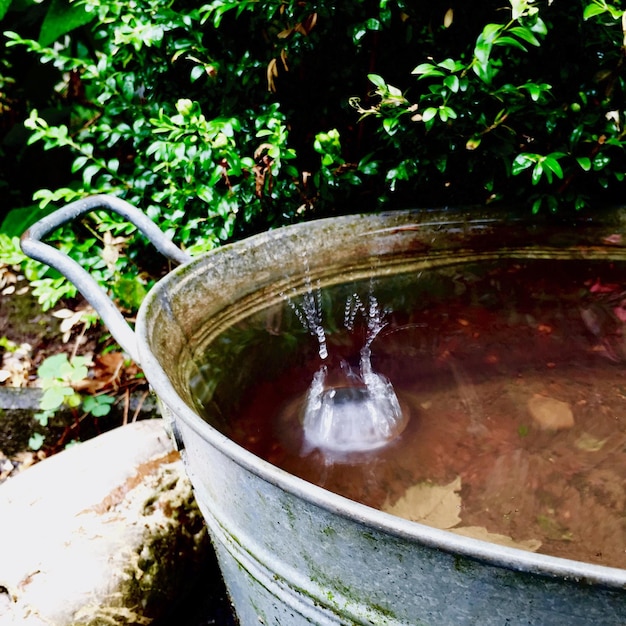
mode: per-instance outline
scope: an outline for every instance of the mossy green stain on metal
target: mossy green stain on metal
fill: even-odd
[[[269,624],[271,623],[267,621],[267,618],[263,612],[256,604],[253,599],[250,599],[250,603],[255,613],[256,612],[259,625],[260,624]]]
[[[329,576],[312,559],[304,556],[310,569],[309,580],[323,590],[323,596],[317,599],[320,603],[333,611],[339,616],[345,619],[348,614],[356,612],[360,614],[370,623],[377,626],[382,626],[390,621],[398,621],[393,610],[378,603],[370,603],[363,596],[361,589],[353,589],[338,578]]]
[[[471,572],[473,568],[472,569],[471,563],[468,559],[459,555],[454,555],[454,569],[458,572]]]
[[[362,538],[366,540],[371,545],[376,548],[378,542],[378,538],[374,533],[370,532],[365,532],[361,533]]]
[[[297,520],[297,516],[291,508],[290,504],[286,500],[282,505],[283,510],[292,528],[294,527]]]
[[[325,526],[321,531],[325,536],[329,537],[333,537],[337,536],[337,532],[335,528],[331,526]]]

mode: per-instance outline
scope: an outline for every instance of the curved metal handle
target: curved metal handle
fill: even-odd
[[[42,239],[62,225],[85,213],[95,210],[102,209],[116,213],[137,227],[140,232],[166,257],[180,264],[187,262],[192,258],[170,241],[159,228],[141,211],[122,199],[105,195],[94,195],[74,202],[48,215],[37,222],[24,232],[21,239],[21,248],[26,255],[55,269],[72,282],[98,313],[116,340],[135,362],[139,363],[135,333],[106,293],[80,264],[49,244],[44,243]]]

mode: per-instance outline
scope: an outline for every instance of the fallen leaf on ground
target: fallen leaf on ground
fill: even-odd
[[[618,284],[610,283],[601,283],[600,279],[596,279],[596,280],[589,288],[590,293],[612,293],[617,291],[622,287]]]
[[[115,389],[119,388],[120,377],[121,371],[124,364],[124,355],[120,352],[110,352],[96,356],[91,378],[87,378],[74,385],[75,389],[84,393],[93,394],[108,388]]]
[[[9,386],[14,387],[23,387],[27,386],[32,365],[32,348],[28,343],[23,343],[18,346],[11,342],[8,350],[3,355],[0,372],[0,382],[5,383]]]
[[[536,394],[528,400],[527,405],[529,411],[533,419],[542,429],[549,430],[558,430],[570,428],[574,426],[574,419],[572,411],[568,403],[546,396]]]
[[[459,512],[461,507],[461,498],[459,494],[461,487],[461,478],[459,476],[447,485],[436,485],[429,482],[421,482],[407,489],[404,495],[392,504],[387,500],[382,507],[384,511],[400,517],[441,529],[449,529],[460,522]]]
[[[609,244],[618,245],[622,243],[622,235],[618,233],[617,233],[606,236],[602,238],[603,243]]]
[[[591,452],[595,452],[599,451],[603,447],[607,440],[606,438],[601,440],[593,436],[588,433],[583,433],[575,442],[575,446],[579,449],[585,451]]]
[[[619,305],[613,308],[613,311],[618,319],[623,322],[626,322],[626,302],[622,301]]]
[[[469,537],[509,547],[536,552],[541,546],[541,541],[533,539],[517,541],[508,536],[496,533],[491,533],[485,527],[470,526],[468,527],[451,528],[450,531],[460,535]]]

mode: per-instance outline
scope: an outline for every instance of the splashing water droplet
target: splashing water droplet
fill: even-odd
[[[317,449],[330,454],[342,454],[368,451],[384,446],[397,437],[404,430],[409,416],[404,414],[392,385],[388,379],[372,370],[370,346],[386,325],[385,317],[389,311],[381,308],[375,296],[370,293],[366,304],[356,293],[348,297],[344,309],[344,327],[350,331],[354,330],[356,318],[360,314],[365,318],[367,326],[365,341],[360,353],[360,366],[357,372],[343,361],[339,374],[340,384],[331,385],[328,381],[329,371],[328,366],[323,365],[314,376],[306,396],[303,417],[304,448]],[[299,305],[290,298],[285,298],[300,322],[317,340],[320,359],[325,362],[328,358],[328,346],[323,325],[321,289],[318,283],[314,289],[310,278],[307,264],[305,291]]]
[[[358,373],[346,363],[342,363],[342,384],[331,386],[327,384],[328,369],[324,365],[315,375],[307,395],[303,419],[305,447],[321,449],[325,453],[343,454],[369,451],[384,446],[401,434],[409,417],[403,412],[391,382],[381,375],[373,371],[371,363],[371,344],[385,326],[384,316],[388,312],[381,309],[375,297],[370,295],[368,308],[364,306],[358,295],[354,294],[346,302],[344,322],[348,330],[353,329],[356,315],[359,311],[367,317],[367,332],[365,343],[360,353],[360,367]]]
[[[304,253],[303,258],[305,265],[305,284],[306,290],[302,297],[301,304],[296,304],[292,299],[281,292],[281,296],[285,299],[303,327],[307,329],[311,335],[316,337],[318,342],[318,352],[321,359],[324,360],[328,358],[328,351],[325,331],[324,331],[322,319],[322,304],[321,287],[318,281],[314,290],[310,275],[308,261]]]
[[[306,398],[303,421],[305,448],[316,448],[326,452],[342,454],[374,450],[387,444],[398,436],[405,428],[407,421],[391,383],[383,376],[373,371],[369,359],[369,354],[365,354],[361,364],[361,372],[345,378],[349,384],[338,386],[330,386],[326,384],[328,371],[325,366],[316,372]]]

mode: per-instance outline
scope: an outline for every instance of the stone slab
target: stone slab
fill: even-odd
[[[0,486],[0,621],[1,625],[51,626],[95,626],[99,624],[148,624],[165,612],[190,583],[211,551],[204,524],[180,459],[165,430],[161,419],[141,421],[118,428],[80,445],[68,449],[34,466]]]

